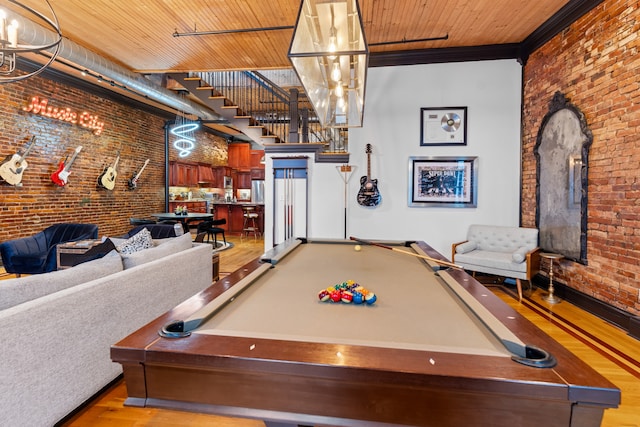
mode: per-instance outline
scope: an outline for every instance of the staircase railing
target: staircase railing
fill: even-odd
[[[326,144],[325,151],[334,152],[347,152],[346,131],[322,128],[316,115],[304,92],[298,92],[302,85],[288,91],[279,86],[262,74],[256,71],[220,71],[194,73],[201,79],[212,87],[214,95],[224,97],[227,103],[237,107],[236,117],[245,117],[249,119],[252,126],[262,126],[264,130],[263,135],[273,138],[275,142],[281,142],[322,143]],[[297,112],[298,116],[292,121],[291,111]],[[298,125],[293,130],[291,126],[292,122]],[[292,110],[292,102],[296,104]]]

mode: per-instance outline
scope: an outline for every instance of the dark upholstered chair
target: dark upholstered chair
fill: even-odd
[[[214,242],[214,247],[217,247],[217,235],[221,233],[226,247],[226,241],[225,230],[218,226],[226,224],[226,219],[222,219],[214,220],[210,220],[204,221],[198,224],[197,233],[207,233],[207,242],[209,242],[211,236],[213,236]]]
[[[20,274],[36,274],[57,270],[56,245],[60,243],[98,238],[98,226],[94,224],[63,223],[51,226],[33,236],[11,240],[0,243],[0,253],[4,267],[7,273]]]
[[[121,238],[129,238],[133,236],[145,228],[149,230],[153,239],[161,239],[165,238],[176,237],[176,229],[174,225],[161,223],[151,224],[139,225],[131,229],[129,232],[122,236],[118,236]],[[181,225],[178,229],[182,230]]]

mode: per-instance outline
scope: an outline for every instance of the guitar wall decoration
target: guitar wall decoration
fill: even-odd
[[[7,156],[4,161],[0,165],[0,178],[9,184],[15,186],[20,185],[24,171],[29,166],[25,159],[34,145],[36,137],[32,136],[27,148],[22,155],[17,153]]]
[[[117,165],[120,158],[120,154],[118,153],[114,162],[113,165],[106,167],[103,171],[98,178],[98,185],[108,190],[113,190],[115,186],[115,180],[117,176]]]
[[[71,159],[68,163],[64,160],[60,162],[58,168],[51,176],[52,181],[59,186],[65,186],[68,182],[68,178],[70,174],[70,169],[83,147],[78,145]]]
[[[370,158],[372,151],[371,143],[366,145],[367,161],[367,175],[361,177],[360,180],[361,187],[358,193],[357,198],[358,203],[362,206],[373,207],[378,206],[381,201],[381,196],[377,187],[378,179],[371,179],[371,163]]]
[[[150,159],[147,159],[144,163],[144,164],[138,173],[133,175],[131,179],[128,180],[128,187],[131,191],[137,188],[137,183],[141,175],[148,163],[149,163]]]

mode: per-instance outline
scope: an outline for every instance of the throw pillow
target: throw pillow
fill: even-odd
[[[474,241],[468,241],[464,243],[457,246],[456,247],[456,253],[462,254],[470,252],[474,250],[478,247],[477,243]]]
[[[122,254],[130,254],[146,249],[153,247],[153,243],[152,239],[151,234],[145,227],[142,230],[119,245],[115,248]]]
[[[525,260],[527,252],[529,252],[529,250],[526,246],[522,246],[512,253],[512,258],[513,262],[517,263],[521,263]]]
[[[152,261],[172,255],[192,247],[191,234],[186,233],[178,237],[169,239],[168,241],[161,244],[150,249],[131,254],[122,254],[122,260],[125,270]]]

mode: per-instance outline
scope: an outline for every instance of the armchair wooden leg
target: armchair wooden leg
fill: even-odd
[[[521,301],[523,296],[521,279],[516,279],[517,288],[519,299],[519,301]]]

